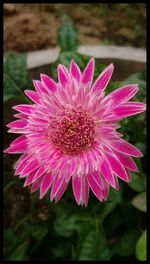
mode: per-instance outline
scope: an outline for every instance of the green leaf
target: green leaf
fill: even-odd
[[[129,229],[131,230],[128,230],[121,235],[117,243],[115,244],[114,249],[115,253],[116,253],[121,256],[129,256],[133,254],[135,249],[135,245],[138,238],[139,234],[138,230],[134,229]]]
[[[29,85],[31,88],[31,84],[32,84],[30,80],[29,75],[27,68],[26,61],[26,56],[25,54],[9,53],[8,53],[5,59],[4,66],[4,91],[5,99],[7,99],[16,96],[16,95],[19,96],[22,90],[29,88]]]
[[[84,212],[84,214],[77,211],[73,211],[63,207],[57,207],[56,211],[57,215],[56,221],[55,222],[54,227],[57,233],[61,235],[66,237],[70,237],[75,231],[78,232],[80,232],[84,226],[85,229],[87,224],[88,228],[92,222],[93,219],[92,218],[89,214]]]
[[[133,198],[132,203],[135,207],[143,212],[146,212],[146,192],[143,192],[139,194]]]
[[[143,101],[146,97],[146,70],[143,71],[138,73],[133,74],[128,78],[122,82],[121,81],[121,86],[133,83],[136,84],[138,84],[139,88],[140,88],[138,93],[137,94],[134,98],[134,100],[136,100]]]
[[[7,256],[7,260],[28,260],[28,257],[26,252],[29,245],[29,242],[27,241],[25,241],[19,245],[13,252],[8,258]]]
[[[46,235],[48,232],[48,227],[45,225],[38,224],[40,225],[37,224],[32,230],[32,235],[34,239],[39,241],[43,239]]]
[[[74,27],[72,23],[66,23],[60,27],[58,31],[58,43],[61,49],[61,51],[65,51],[76,50],[79,44],[78,37],[78,32],[76,28]]]
[[[95,206],[95,210],[99,216],[100,221],[103,222],[103,221],[108,214],[111,213],[116,206],[116,205],[121,203],[122,199],[122,191],[121,189],[118,191],[111,188],[110,191],[110,193],[108,199],[105,203],[100,203],[96,208]]]
[[[147,250],[146,246],[147,236],[147,230],[145,230],[137,242],[136,247],[136,256],[138,260],[146,261],[144,260],[146,260]]]
[[[138,173],[133,173],[133,172],[131,173],[132,177],[132,182],[128,183],[129,186],[134,190],[138,192],[145,191],[146,189],[146,178],[140,171],[139,175]]]
[[[92,231],[90,231],[85,237],[82,243],[79,255],[78,260],[110,260],[113,254],[113,251],[108,247],[107,242],[104,237],[100,232]]]
[[[9,76],[9,75],[4,73],[4,87],[5,97],[5,101],[12,97],[16,95],[16,96],[20,94],[18,90],[19,89],[18,87],[15,83]]]

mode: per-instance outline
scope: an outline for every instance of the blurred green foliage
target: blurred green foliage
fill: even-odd
[[[20,54],[12,52],[9,52],[6,56],[4,64],[4,95],[5,100],[7,100],[11,98],[18,97],[22,95],[22,91],[25,89],[30,88],[32,87],[32,83],[27,69],[26,54]]]
[[[4,231],[4,256],[5,260],[98,260],[145,260],[146,256],[146,233],[143,233],[146,228],[145,223],[145,200],[142,198],[142,209],[137,206],[137,194],[139,200],[146,190],[146,172],[145,168],[146,160],[146,145],[145,141],[146,135],[146,123],[144,114],[133,117],[127,118],[121,122],[120,132],[124,134],[124,138],[137,146],[140,145],[140,149],[145,153],[143,159],[134,159],[139,169],[139,174],[132,173],[132,182],[127,184],[119,180],[121,190],[117,191],[111,188],[108,200],[106,202],[100,203],[90,191],[90,202],[87,208],[78,206],[73,197],[72,191],[70,185],[58,204],[50,203],[48,193],[44,201],[39,201],[37,193],[30,195],[29,202],[26,199],[19,203],[15,200],[15,215],[13,223],[7,224]],[[4,74],[4,90],[6,95],[15,98],[19,95],[18,89],[24,90],[27,86],[29,76],[26,67],[26,58],[22,55],[11,54],[5,61]],[[90,58],[77,53],[76,31],[70,26],[66,24],[59,33],[59,44],[61,47],[61,51],[58,61],[52,65],[53,77],[57,78],[56,72],[58,63],[61,63],[69,68],[70,59],[74,59],[82,71]],[[144,72],[133,75],[123,82],[109,83],[107,91],[108,93],[120,86],[130,83],[135,83],[139,84],[140,89],[138,94],[135,99],[142,102],[146,100],[146,77]],[[5,189],[6,202],[11,203],[11,194],[14,185],[8,183]],[[24,217],[20,219],[17,218],[17,213],[23,210],[21,204],[28,204],[28,212],[24,212]],[[94,80],[106,65],[96,64]],[[5,218],[13,218],[9,214],[7,211]],[[23,182],[18,180],[21,187]],[[44,203],[44,211],[42,202]]]
[[[147,230],[145,230],[137,242],[136,247],[136,256],[138,260],[142,260],[143,261],[147,260],[147,254],[146,250],[147,246],[146,247],[147,241]]]
[[[76,50],[79,44],[78,37],[78,33],[77,29],[73,26],[71,22],[69,24],[69,22],[64,24],[59,28],[58,33],[58,43],[61,49],[61,52],[70,51]]]

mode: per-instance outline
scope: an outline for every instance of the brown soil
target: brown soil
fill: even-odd
[[[80,44],[87,44],[91,45],[100,44],[108,44],[123,45],[141,47],[145,47],[146,43],[146,5],[144,4],[4,4],[4,51],[12,50],[21,52],[47,48],[56,46],[57,42],[57,30],[64,22],[72,20],[79,32],[79,38]]]

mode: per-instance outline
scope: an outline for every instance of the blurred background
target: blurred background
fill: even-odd
[[[104,44],[108,45],[113,44],[118,45],[140,47],[145,47],[146,43],[146,34],[145,30],[146,22],[146,4],[4,4],[4,51],[12,50],[21,52],[41,49],[55,47],[57,43],[57,31],[61,24],[67,21],[72,21],[79,32],[79,40],[80,44],[88,44],[93,45]]]
[[[4,256],[5,260],[110,260],[146,260],[146,117],[145,113],[137,116],[128,118],[122,121],[120,132],[124,134],[124,138],[139,148],[144,154],[143,159],[134,159],[139,169],[139,174],[132,173],[133,180],[130,184],[120,181],[120,192],[110,189],[110,195],[107,202],[101,204],[90,191],[89,204],[87,208],[77,206],[70,185],[58,204],[50,203],[48,194],[43,200],[39,200],[39,192],[30,194],[30,189],[22,187],[24,180],[14,176],[13,166],[20,155],[10,155],[4,154]],[[32,79],[40,79],[40,73],[45,73],[57,80],[57,64],[61,63],[68,67],[72,58],[77,62],[82,71],[89,60],[89,56],[82,55],[77,52],[77,48],[81,45],[97,45],[134,47],[146,50],[146,4],[4,4],[4,54],[5,58],[4,65],[4,148],[8,147],[11,141],[16,138],[16,134],[8,134],[5,125],[14,120],[12,106],[21,103],[26,103],[23,94],[24,89],[34,89],[32,85]],[[106,60],[96,59],[95,79],[104,68],[111,62],[115,62],[115,71],[111,82],[108,86],[106,93],[126,84],[135,83],[139,84],[140,90],[134,100],[146,102],[146,62],[120,61],[110,58]],[[28,70],[26,52],[53,48],[60,46],[60,51],[57,61]]]

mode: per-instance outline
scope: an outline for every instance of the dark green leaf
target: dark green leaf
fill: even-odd
[[[24,241],[21,245],[19,245],[7,259],[8,260],[28,260],[28,257],[26,252],[28,247],[29,243],[28,241]]]
[[[135,250],[135,244],[138,238],[139,234],[138,230],[134,229],[130,229],[132,230],[128,230],[121,235],[118,241],[115,245],[114,249],[115,253],[119,254],[117,255],[125,256],[129,256],[133,254]]]
[[[80,246],[81,248],[78,260],[110,260],[113,254],[113,251],[109,248],[105,239],[101,233],[99,232],[94,231],[90,231],[85,237],[81,246]]]

